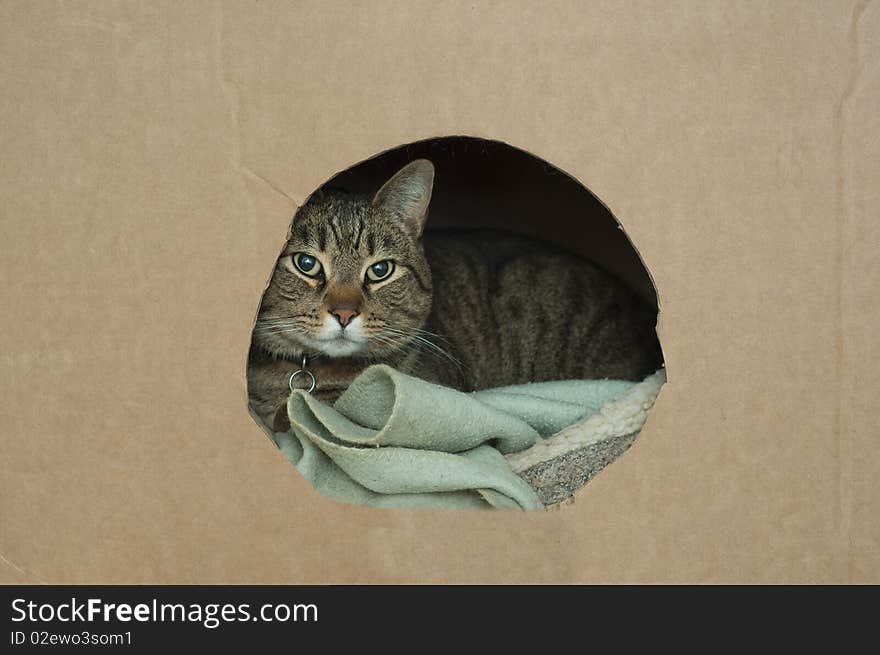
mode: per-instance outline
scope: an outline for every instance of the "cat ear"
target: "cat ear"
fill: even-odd
[[[421,235],[427,216],[427,209],[431,198],[434,175],[434,166],[429,160],[419,159],[411,162],[401,169],[379,189],[372,201],[373,206],[398,218],[407,232],[416,238]]]

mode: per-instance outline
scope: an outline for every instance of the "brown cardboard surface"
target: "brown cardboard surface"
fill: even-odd
[[[880,157],[880,6],[866,2],[476,3],[7,3],[0,4],[2,257],[0,355],[0,582],[102,583],[573,582],[880,582],[880,452],[877,445],[880,199],[876,182]],[[397,145],[449,133],[494,138],[534,153],[585,183],[620,219],[657,284],[669,380],[639,441],[561,510],[537,515],[372,510],[325,500],[302,479],[252,422],[246,408],[245,359],[257,304],[297,203],[336,172]]]

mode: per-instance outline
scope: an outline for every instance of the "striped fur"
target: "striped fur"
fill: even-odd
[[[578,378],[640,379],[660,366],[661,354],[654,330],[655,312],[623,284],[597,266],[551,246],[510,234],[484,231],[428,233],[421,237],[433,178],[433,167],[423,159],[406,166],[371,199],[334,192],[318,192],[299,210],[260,307],[249,360],[248,382],[251,405],[259,416],[278,429],[284,429],[284,413],[276,411],[287,401],[289,373],[299,368],[303,354],[319,383],[315,393],[327,402],[336,398],[362,369],[373,363],[386,363],[413,375],[468,391],[532,381]],[[295,253],[306,252],[320,260],[326,274],[318,280],[304,276],[291,262]],[[396,271],[386,282],[372,283],[365,277],[366,267],[380,260],[393,260]],[[342,297],[358,313],[353,325],[341,329],[332,317],[333,305]],[[357,341],[343,343],[318,340],[335,330]]]

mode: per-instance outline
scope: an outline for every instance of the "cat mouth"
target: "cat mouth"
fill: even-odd
[[[338,324],[336,320],[328,316],[319,330],[310,336],[311,346],[330,357],[344,357],[361,355],[368,352],[368,336],[365,332],[359,318],[356,318],[344,327]]]
[[[315,345],[325,354],[332,357],[341,357],[353,355],[366,352],[366,342],[343,332],[335,335],[322,337],[315,339]]]

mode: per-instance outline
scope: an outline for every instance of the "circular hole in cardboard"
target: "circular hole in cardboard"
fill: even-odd
[[[591,262],[616,277],[649,307],[656,325],[658,296],[649,272],[622,227],[606,205],[577,180],[542,159],[503,142],[464,136],[433,138],[391,149],[336,174],[316,192],[371,196],[402,167],[415,159],[428,159],[435,165],[435,175],[426,233],[447,230],[497,230],[552,244]],[[542,507],[550,507],[568,499],[633,443],[665,377],[662,355],[657,342],[657,373],[647,376],[597,412],[558,431],[523,452],[502,454],[519,478],[532,487]],[[309,410],[309,425],[285,423],[285,411],[278,412],[279,420],[265,419],[264,425],[296,466],[309,456],[328,459],[327,467],[346,468],[334,459],[332,446],[314,447],[325,439],[338,445],[339,437]],[[355,476],[352,480],[330,484],[329,495],[353,502],[392,507],[431,507],[431,493],[421,490],[392,493],[383,481],[371,481]],[[303,369],[303,363],[276,356],[274,365],[255,365],[256,340],[249,359],[248,384],[252,391],[266,375],[279,377],[286,387],[291,374]],[[470,489],[461,492],[461,506],[506,506],[507,500],[496,497],[504,492]],[[437,498],[455,503],[456,490],[436,491]],[[278,434],[298,431],[307,434],[279,441]],[[297,407],[302,410],[311,399],[299,398]],[[384,407],[383,417],[392,416],[394,407]],[[356,417],[369,423],[369,410]],[[343,478],[352,472],[334,471]],[[364,429],[377,431],[375,422]],[[642,411],[641,420],[632,417]],[[470,493],[473,504],[465,498]]]

